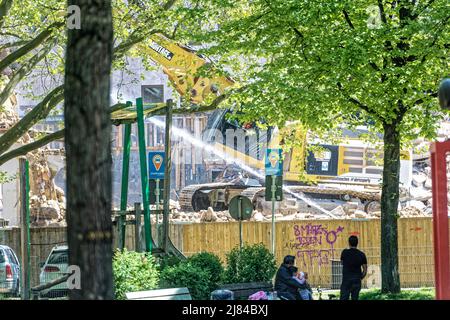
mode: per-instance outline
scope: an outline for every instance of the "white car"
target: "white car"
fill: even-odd
[[[68,246],[55,246],[51,251],[46,261],[41,264],[40,284],[44,284],[62,277],[67,274],[68,264]],[[42,292],[41,295],[49,298],[66,296],[68,293],[67,283],[64,282]]]
[[[16,297],[20,296],[20,264],[18,259],[14,251],[9,247],[4,245],[0,245],[0,294],[9,294]]]

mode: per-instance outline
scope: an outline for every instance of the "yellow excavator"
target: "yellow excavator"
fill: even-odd
[[[381,178],[382,167],[376,163],[377,151],[364,143],[356,136],[337,146],[320,144],[319,151],[314,152],[306,150],[307,130],[298,123],[293,123],[279,130],[278,134],[273,135],[267,147],[281,147],[283,139],[290,135],[299,143],[284,154],[283,180],[289,187],[289,194],[285,193],[287,200],[292,200],[292,193],[303,194],[314,198],[337,199],[347,201],[357,197],[364,205],[367,212],[379,209],[380,191],[379,182]],[[213,64],[207,58],[197,54],[194,49],[177,43],[160,34],[153,34],[146,44],[141,44],[139,49],[149,55],[152,60],[160,64],[179,94],[194,104],[205,104],[224,93],[226,89],[236,85],[233,79],[215,72]],[[218,209],[227,209],[229,201],[238,193],[251,198],[256,209],[264,208],[264,187],[231,182],[213,182],[213,183],[190,185],[181,190],[179,197],[180,206],[183,211],[197,211],[211,207]],[[264,158],[259,159],[224,145],[216,143],[215,148],[242,163],[264,174]],[[410,182],[412,174],[411,152],[402,152],[402,167],[406,167],[401,177],[406,185]],[[209,77],[197,76],[198,72],[209,65],[213,71]]]

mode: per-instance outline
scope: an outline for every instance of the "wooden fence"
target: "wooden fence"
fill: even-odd
[[[337,286],[340,274],[338,261],[342,250],[347,247],[347,240],[350,235],[357,235],[360,242],[358,247],[366,253],[369,266],[369,274],[364,286],[380,286],[380,220],[321,220],[281,221],[276,223],[276,260],[279,265],[286,254],[295,255],[299,269],[308,272],[312,285],[329,288]],[[400,218],[398,222],[399,267],[402,287],[411,287],[434,286],[434,268],[432,238],[432,218]],[[239,245],[239,224],[235,222],[220,223],[170,224],[170,236],[176,247],[188,256],[197,252],[206,251],[217,254],[225,262],[227,253],[233,248]],[[38,284],[39,262],[44,261],[54,245],[66,242],[66,228],[31,228],[32,285]],[[243,222],[243,241],[250,244],[262,243],[271,248],[271,223],[261,222]],[[20,229],[15,228],[4,230],[0,229],[0,244],[10,245],[20,256]],[[127,226],[126,247],[130,250],[134,250],[134,225]],[[117,247],[117,232],[113,243]],[[153,234],[157,231],[153,227]]]
[[[309,273],[311,283],[316,286],[327,287],[337,287],[336,281],[340,284],[339,278],[340,274],[339,262],[341,251],[347,247],[347,240],[350,235],[356,235],[359,239],[359,248],[365,252],[368,260],[369,274],[364,283],[365,286],[380,287],[380,234],[380,220],[371,219],[366,221],[348,220],[318,220],[286,221],[276,222],[276,260],[279,265],[286,254],[295,255],[298,268]],[[402,287],[411,287],[434,286],[434,269],[432,235],[432,218],[403,218],[398,220],[398,228],[399,268]],[[226,253],[239,244],[239,230],[238,223],[209,223],[207,224],[192,224],[183,226],[183,251],[187,256],[200,251],[208,251],[216,254],[224,260]],[[261,222],[243,222],[243,240],[249,244],[260,243],[265,244],[267,248],[271,248],[271,223]]]

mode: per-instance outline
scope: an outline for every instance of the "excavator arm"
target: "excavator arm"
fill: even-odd
[[[140,45],[139,49],[148,54],[152,60],[162,66],[164,73],[168,75],[169,79],[179,94],[189,100],[194,104],[201,104],[215,97],[224,93],[226,88],[233,86],[235,83],[230,77],[219,75],[214,75],[211,77],[202,77],[197,75],[200,69],[210,63],[203,57],[199,55],[192,49],[186,46],[181,45],[160,34],[155,34],[150,37],[148,42]]]

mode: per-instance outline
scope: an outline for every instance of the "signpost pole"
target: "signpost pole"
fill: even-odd
[[[238,215],[239,225],[240,243],[240,250],[242,250],[243,242],[243,238],[242,221],[242,201],[240,196],[238,199]]]
[[[163,233],[162,246],[166,252],[168,248],[169,244],[169,227],[170,195],[170,186],[171,162],[171,136],[172,116],[173,100],[169,99],[167,102],[166,114],[165,151],[165,164],[164,183],[163,192],[164,190],[163,198],[164,202],[163,225]]]
[[[274,174],[272,177],[272,184],[271,188],[272,196],[272,239],[272,252],[274,256],[275,254],[275,211],[276,191],[276,177]]]
[[[156,179],[156,186],[155,190],[156,202],[156,240],[155,240],[157,244],[161,247],[161,245],[159,237],[159,214],[160,206],[159,208],[160,200],[160,179]]]

